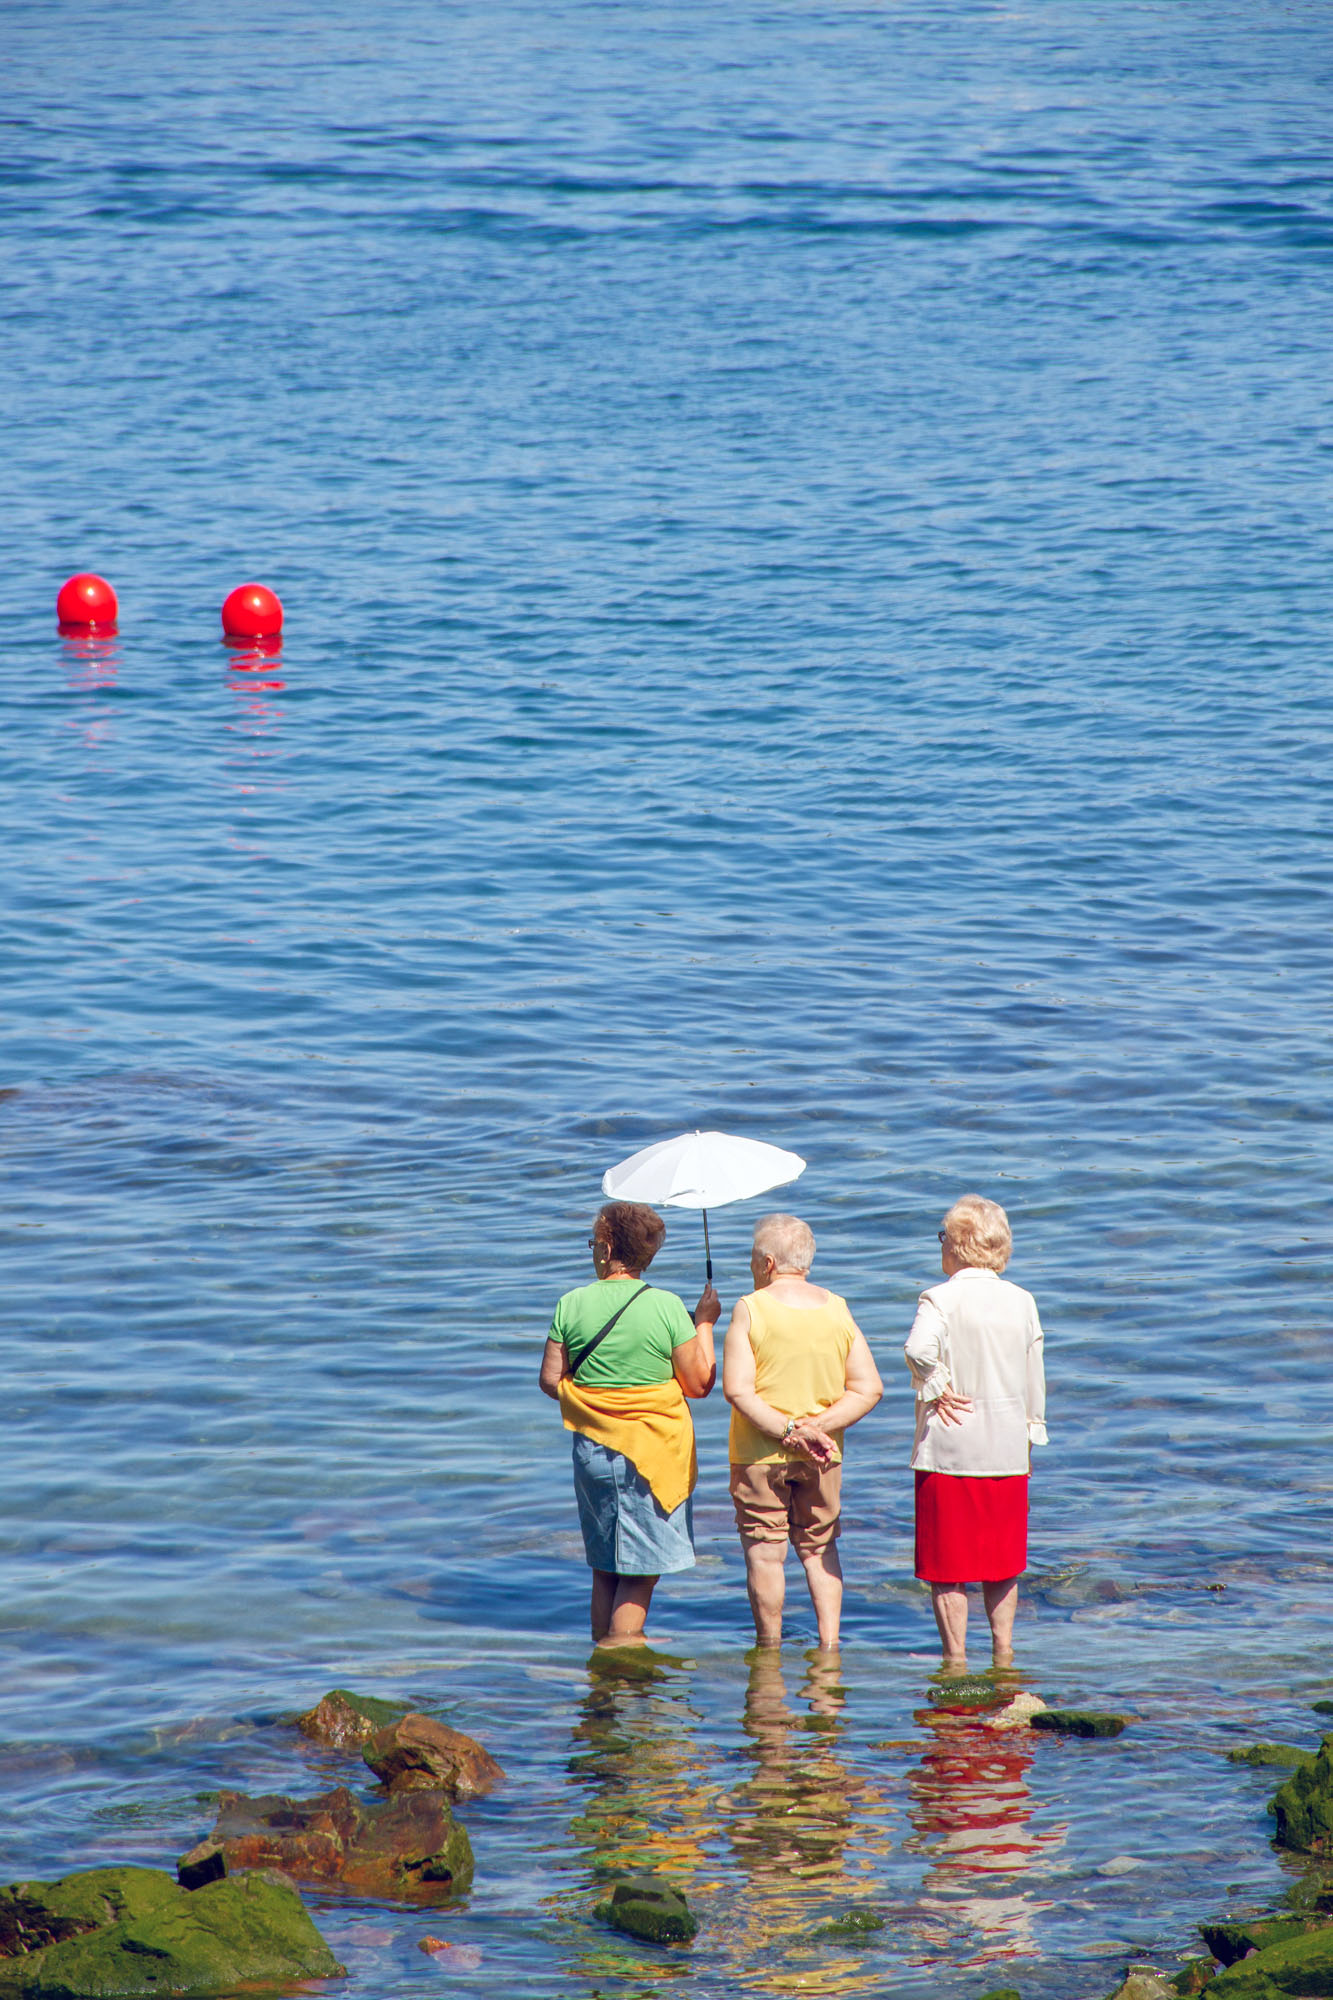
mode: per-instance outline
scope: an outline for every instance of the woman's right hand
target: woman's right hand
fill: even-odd
[[[692,1316],[696,1327],[706,1325],[710,1327],[714,1326],[721,1315],[722,1307],[720,1297],[713,1285],[709,1281],[700,1297]]]
[[[931,1406],[932,1410],[938,1415],[941,1422],[947,1426],[956,1426],[961,1424],[964,1416],[972,1409],[971,1399],[961,1395],[951,1389],[945,1389]]]

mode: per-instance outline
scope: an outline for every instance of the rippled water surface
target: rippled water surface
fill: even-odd
[[[0,1874],[7,1880],[125,1858],[166,1866],[209,1825],[216,1787],[313,1789],[348,1775],[271,1719],[340,1683],[413,1699],[484,1738],[510,1782],[466,1814],[479,1859],[472,1899],[437,1916],[333,1900],[316,1906],[356,1996],[674,1994],[1101,1995],[1130,1956],[1177,1962],[1198,1919],[1281,1896],[1264,1774],[1221,1755],[1254,1736],[1315,1740],[1309,1702],[1331,1692],[1329,611],[1333,608],[1329,10],[1226,0],[693,4],[142,5],[9,2],[0,10],[6,671],[1,822],[8,892],[1,1136],[6,1448],[0,1466]],[[642,1675],[591,1672],[566,1438],[534,1375],[553,1297],[578,1281],[602,1168],[655,1136],[697,1125],[752,1132],[809,1158],[795,1201],[876,1348],[891,1390],[849,1454],[845,1652],[821,1668],[800,1598],[782,1657],[751,1662],[719,1397],[700,1412],[699,1568],[658,1593],[659,1659]],[[929,1703],[933,1625],[911,1571],[910,1406],[899,1350],[947,1202],[973,1185],[1003,1199],[1047,1328],[1053,1446],[1039,1460],[1020,1684],[1136,1718],[1113,1744],[1003,1737]],[[666,1868],[690,1893],[703,1927],[690,1955],[639,1949],[593,1921],[594,1877],[630,1860]],[[277,655],[229,655],[216,636],[222,595],[252,575],[280,590],[288,623]],[[88,567],[120,590],[117,638],[57,637],[55,589]],[[752,1204],[713,1216],[718,1279],[728,1303],[745,1285]],[[654,1276],[693,1297],[702,1277],[697,1219],[676,1215]],[[866,1902],[888,1927],[850,1945],[813,1942],[820,1920]],[[423,1929],[480,1950],[479,1965],[422,1958]]]

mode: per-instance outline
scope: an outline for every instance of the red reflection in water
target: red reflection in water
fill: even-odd
[[[974,1963],[1035,1953],[1034,1918],[1048,1903],[1023,1893],[1013,1881],[1064,1840],[1065,1827],[1033,1827],[1034,1804],[1025,1779],[1035,1751],[1029,1730],[996,1728],[993,1716],[972,1708],[939,1707],[916,1712],[915,1719],[932,1739],[918,1767],[908,1775],[909,1813],[917,1839],[931,1857],[923,1888],[937,1942],[956,1950],[960,1927],[981,1939]],[[1007,1877],[1016,1893],[1004,1893]]]
[[[62,637],[61,654],[67,682],[72,691],[90,692],[115,684],[120,661],[120,642],[114,635],[84,632],[76,634],[67,633]]]

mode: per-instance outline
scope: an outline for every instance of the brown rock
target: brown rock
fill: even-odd
[[[211,1837],[184,1857],[181,1865],[194,1871],[220,1856],[227,1871],[279,1869],[300,1882],[323,1885],[334,1883],[357,1894],[425,1904],[441,1903],[470,1884],[474,1864],[467,1834],[453,1819],[446,1796],[438,1789],[363,1804],[345,1786],[303,1801],[280,1795],[254,1797],[223,1791],[218,1820]]]
[[[378,1730],[401,1717],[405,1711],[405,1704],[357,1695],[348,1689],[334,1689],[323,1697],[315,1707],[296,1718],[297,1726],[305,1736],[316,1742],[338,1749],[359,1749]]]
[[[364,1760],[393,1795],[441,1789],[455,1799],[486,1794],[502,1781],[504,1773],[494,1758],[477,1741],[421,1713],[411,1713],[377,1731],[363,1747]]]

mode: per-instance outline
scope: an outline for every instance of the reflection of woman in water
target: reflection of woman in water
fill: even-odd
[[[575,1490],[588,1565],[592,1569],[591,1634],[598,1644],[639,1645],[657,1577],[694,1566],[691,1500],[695,1477],[694,1433],[685,1398],[706,1398],[715,1380],[713,1330],[721,1305],[710,1284],[691,1317],[676,1295],[651,1287],[641,1276],[665,1239],[665,1225],[654,1210],[638,1203],[611,1202],[599,1212],[589,1242],[597,1281],[566,1294],[558,1302],[540,1369],[540,1388],[559,1403],[566,1428],[572,1431]]]
[[[981,1196],[967,1195],[952,1206],[939,1233],[945,1280],[923,1292],[905,1352],[917,1393],[916,1431],[911,1462],[916,1475],[916,1575],[929,1583],[946,1666],[965,1667],[968,1581],[981,1582],[996,1666],[1010,1664],[1019,1577],[1026,1566],[1030,1446],[1046,1443],[1042,1328],[1032,1296],[1000,1276],[1009,1259],[1013,1238],[1003,1208]]]
[[[932,1864],[923,1884],[927,1905],[949,1922],[936,1941],[956,1952],[960,1924],[984,1939],[981,1961],[1034,1953],[1033,1918],[1046,1905],[1025,1894],[1016,1880],[1064,1836],[1062,1827],[1039,1830],[1032,1828],[1033,1802],[1024,1778],[1033,1757],[1031,1734],[1026,1728],[998,1726],[996,1713],[946,1705],[917,1711],[914,1719],[928,1734],[928,1744],[918,1768],[908,1775],[909,1813],[916,1837],[909,1845],[925,1847]]]

